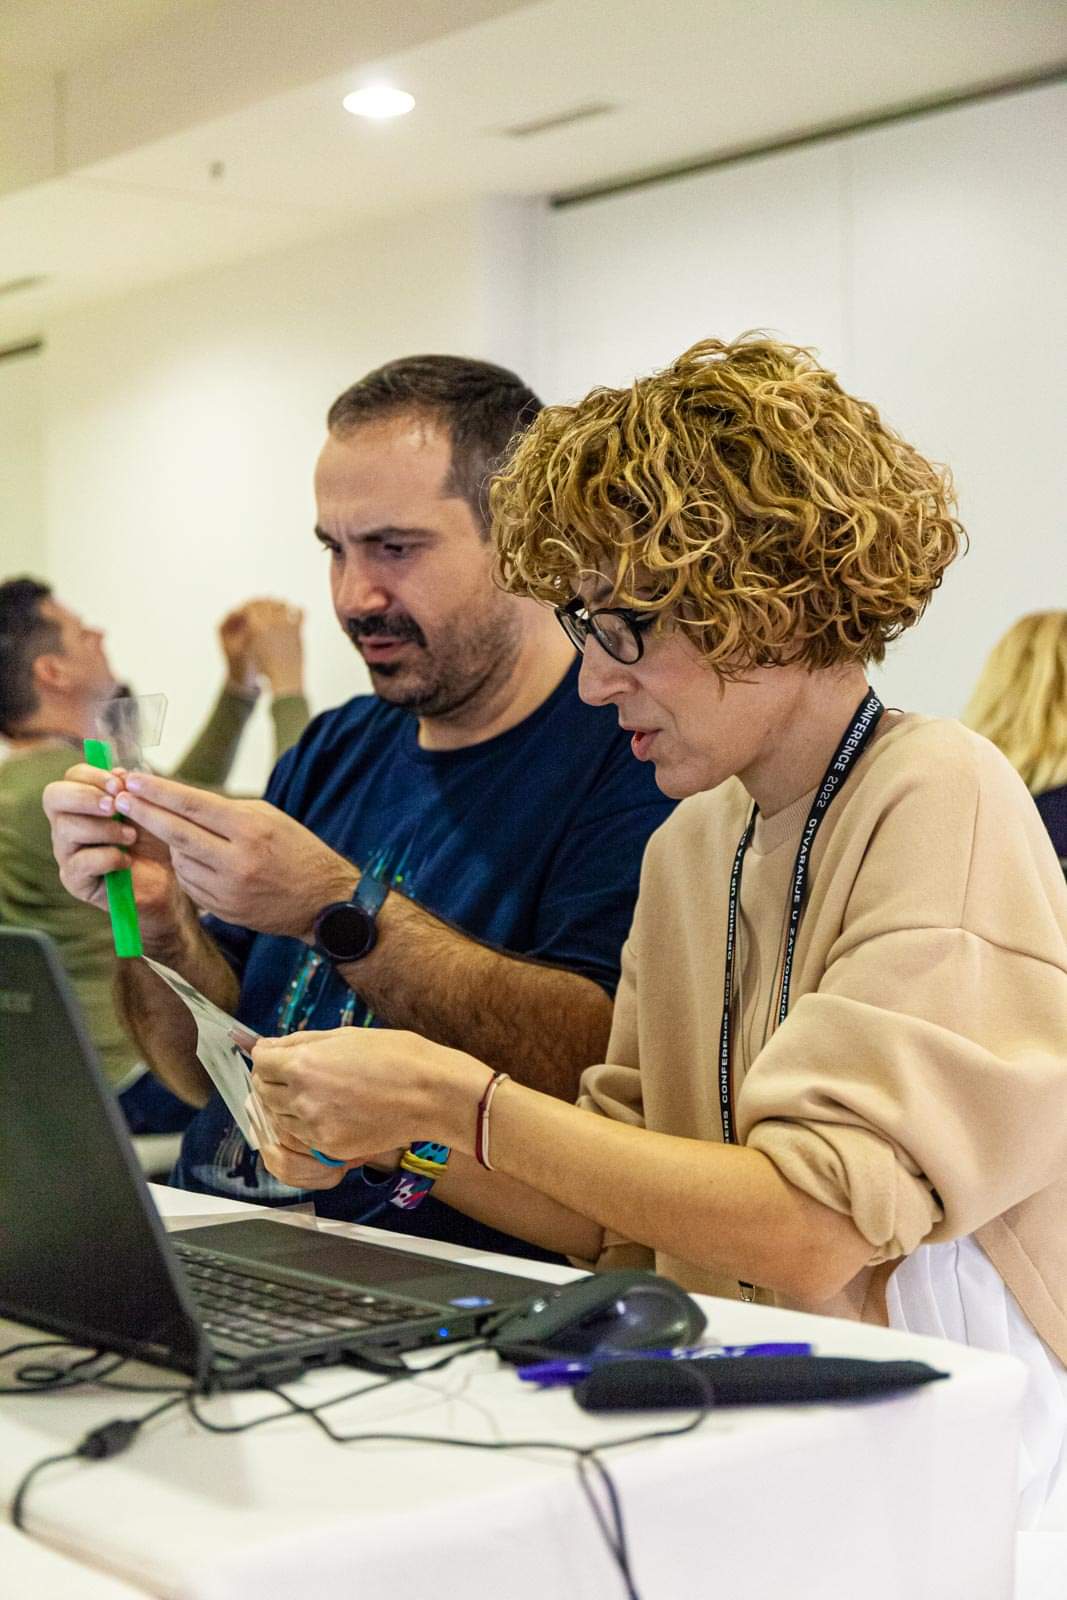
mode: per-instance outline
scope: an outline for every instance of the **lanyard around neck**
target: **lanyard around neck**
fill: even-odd
[[[811,853],[816,833],[832,802],[851,769],[868,744],[884,708],[876,693],[869,690],[850,721],[818,788],[801,837],[794,865],[777,1021],[780,1026],[788,1012],[792,969],[799,926],[804,906]],[[719,1064],[720,1109],[724,1144],[735,1142],[732,1096],[731,1044],[731,1019],[738,908],[743,862],[754,831],[758,808],[754,807],[736,851],[730,878],[725,958],[723,1014],[720,1035]]]

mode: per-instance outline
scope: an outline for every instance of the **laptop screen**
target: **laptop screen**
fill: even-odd
[[[97,1344],[158,1359],[165,1352],[169,1363],[194,1373],[202,1370],[208,1355],[169,1255],[163,1229],[133,1153],[118,1106],[104,1078],[76,1003],[50,941],[33,931],[0,929],[0,1313],[91,1347]]]

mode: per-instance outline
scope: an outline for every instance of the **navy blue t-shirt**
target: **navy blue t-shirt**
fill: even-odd
[[[577,661],[551,696],[526,720],[490,741],[453,751],[421,750],[415,716],[368,695],[318,717],[274,769],[265,797],[346,858],[484,943],[582,973],[613,994],[636,897],[643,846],[674,804],[655,787],[652,767],[635,762],[611,708],[589,708],[577,698]],[[203,923],[242,979],[237,1016],[265,1036],[377,1022],[330,965],[296,939],[259,934],[208,916]],[[277,1182],[245,1143],[217,1095],[188,1126],[172,1182],[186,1189],[277,1205],[300,1203],[311,1196]],[[388,1206],[374,1216],[374,1225],[498,1249],[515,1243],[430,1197],[411,1213]],[[336,1188],[315,1195],[318,1214],[354,1221],[378,1206],[381,1191],[353,1172]]]
[[[1067,867],[1067,784],[1034,796],[1035,802],[1061,862]]]

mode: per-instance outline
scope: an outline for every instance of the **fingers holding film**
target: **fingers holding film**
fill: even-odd
[[[125,790],[114,800],[115,808],[121,816],[140,826],[174,851],[182,852],[208,866],[214,866],[221,860],[227,841],[194,823]]]
[[[153,774],[133,772],[126,779],[126,793],[174,818],[182,819],[223,839],[230,838],[234,819],[238,815],[237,804],[231,797],[219,795]]]

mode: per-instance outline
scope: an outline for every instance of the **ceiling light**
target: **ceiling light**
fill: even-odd
[[[405,91],[382,85],[378,85],[354,91],[343,98],[343,108],[354,115],[380,120],[401,116],[411,111],[415,104],[414,97]]]

